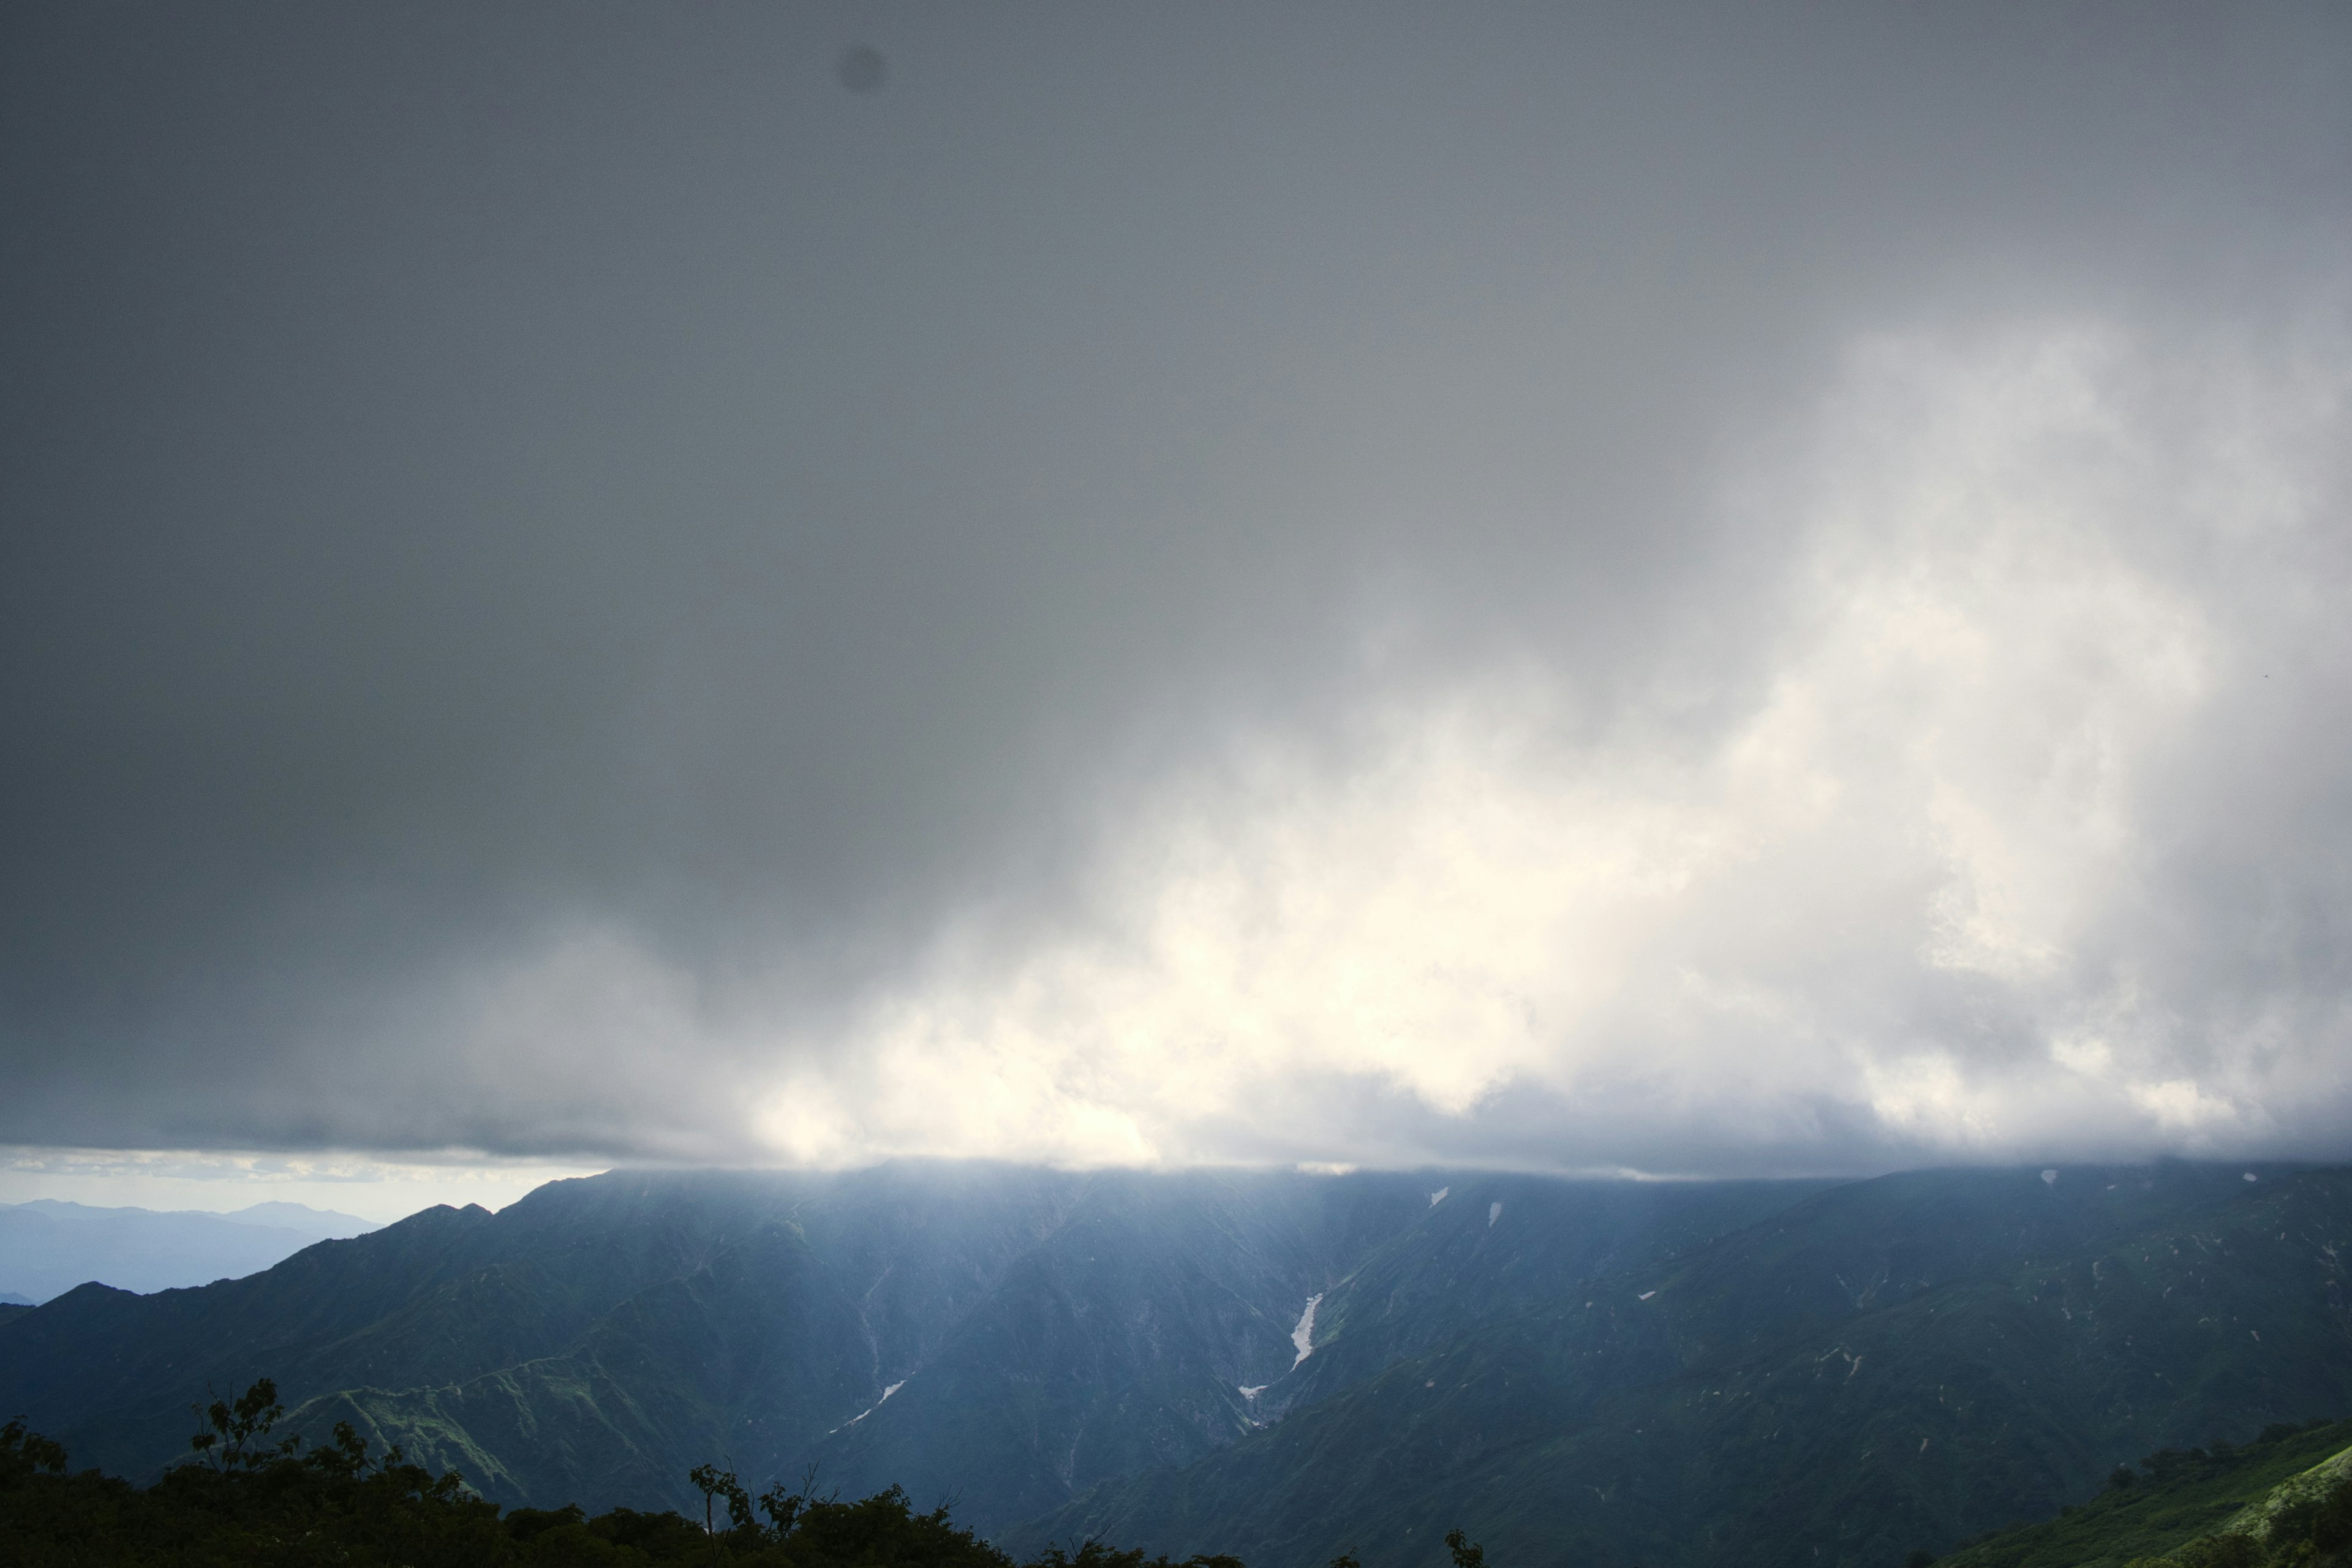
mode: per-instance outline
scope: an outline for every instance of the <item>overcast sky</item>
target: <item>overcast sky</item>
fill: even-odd
[[[845,1163],[907,1152],[1092,1162],[1484,1163],[1685,1173],[1860,1171],[1959,1160],[2352,1152],[2352,11],[2291,6],[606,5],[9,6],[0,68],[0,1143],[97,1151],[337,1151],[539,1171],[632,1160]]]

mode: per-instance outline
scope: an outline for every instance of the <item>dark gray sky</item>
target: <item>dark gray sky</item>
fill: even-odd
[[[0,1142],[116,1148],[473,1150],[510,1157],[844,1161],[907,1151],[1079,1160],[1503,1161],[1664,1171],[1804,1170],[2162,1151],[2346,1155],[2352,1120],[2352,16],[2340,6],[132,6],[16,5],[0,24]]]

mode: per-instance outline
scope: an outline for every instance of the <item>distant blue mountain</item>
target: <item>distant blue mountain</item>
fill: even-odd
[[[88,1281],[140,1293],[200,1285],[260,1272],[319,1240],[356,1237],[381,1227],[369,1220],[290,1203],[268,1201],[230,1213],[104,1207],[46,1199],[0,1206],[0,1301],[43,1302]]]

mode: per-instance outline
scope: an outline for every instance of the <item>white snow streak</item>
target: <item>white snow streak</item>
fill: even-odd
[[[1290,1336],[1297,1352],[1294,1362],[1294,1369],[1311,1354],[1313,1327],[1318,1307],[1324,1295],[1318,1292],[1307,1299],[1301,1317]]]
[[[828,1436],[858,1424],[868,1416],[893,1394],[905,1385],[905,1379],[887,1386],[874,1405],[868,1407],[842,1426],[830,1430]]]

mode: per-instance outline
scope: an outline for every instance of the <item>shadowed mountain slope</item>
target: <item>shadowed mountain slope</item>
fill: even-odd
[[[903,1482],[920,1499],[959,1496],[961,1518],[999,1530],[1111,1478],[1200,1458],[1248,1435],[1286,1403],[1252,1393],[1290,1376],[1302,1312],[1389,1247],[1440,1246],[1464,1208],[1429,1201],[1433,1190],[1495,1187],[1548,1223],[1517,1234],[1540,1256],[1515,1267],[1533,1280],[1587,1271],[1595,1260],[1727,1232],[1818,1189],[1818,1184],[1637,1184],[1394,1174],[1051,1173],[1007,1168],[898,1165],[847,1174],[626,1173],[551,1184],[499,1214],[436,1208],[359,1240],[318,1246],[253,1279],[144,1297],[88,1286],[19,1319],[0,1345],[0,1402],[68,1441],[82,1459],[148,1475],[183,1450],[189,1399],[271,1374],[314,1433],[341,1419],[435,1466],[453,1466],[504,1503],[679,1506],[689,1465],[722,1455],[745,1476],[794,1476],[809,1465],[852,1492]],[[1455,1305],[1516,1300],[1471,1261]]]
[[[499,1214],[436,1208],[369,1237],[318,1246],[253,1279],[145,1297],[89,1287],[0,1323],[0,1407],[66,1439],[80,1461],[149,1475],[184,1450],[189,1399],[272,1374],[313,1437],[341,1418],[511,1505],[689,1506],[685,1470],[715,1458],[762,1486],[814,1467],[849,1496],[899,1483],[1021,1552],[1095,1535],[1177,1554],[1230,1551],[1259,1568],[1307,1568],[1350,1549],[1370,1568],[1440,1563],[1445,1530],[1464,1525],[1503,1562],[1874,1567],[2057,1508],[2133,1454],[2352,1409],[2344,1259],[2352,1256],[2352,1173],[2193,1166],[1917,1173],[1861,1183],[1626,1184],[1478,1173],[1095,1173],[903,1163],[848,1174],[621,1173],[549,1185]]]
[[[1608,1563],[1895,1563],[1910,1547],[1937,1548],[2084,1494],[2117,1461],[2158,1447],[2352,1409],[2352,1330],[2345,1310],[2344,1259],[2352,1256],[2352,1177],[2342,1172],[2228,1172],[2169,1165],[2147,1170],[1921,1173],[1840,1187],[1675,1258],[1620,1266],[1580,1289],[1440,1339],[1436,1307],[1381,1292],[1374,1331],[1394,1345],[1426,1344],[1204,1462],[1113,1481],[1013,1533],[1013,1544],[1098,1534],[1169,1551],[1227,1551],[1277,1568],[1353,1549],[1369,1566],[1441,1562],[1443,1531],[1462,1524],[1501,1560]],[[1338,1291],[1334,1366],[1359,1321],[1360,1279]]]

